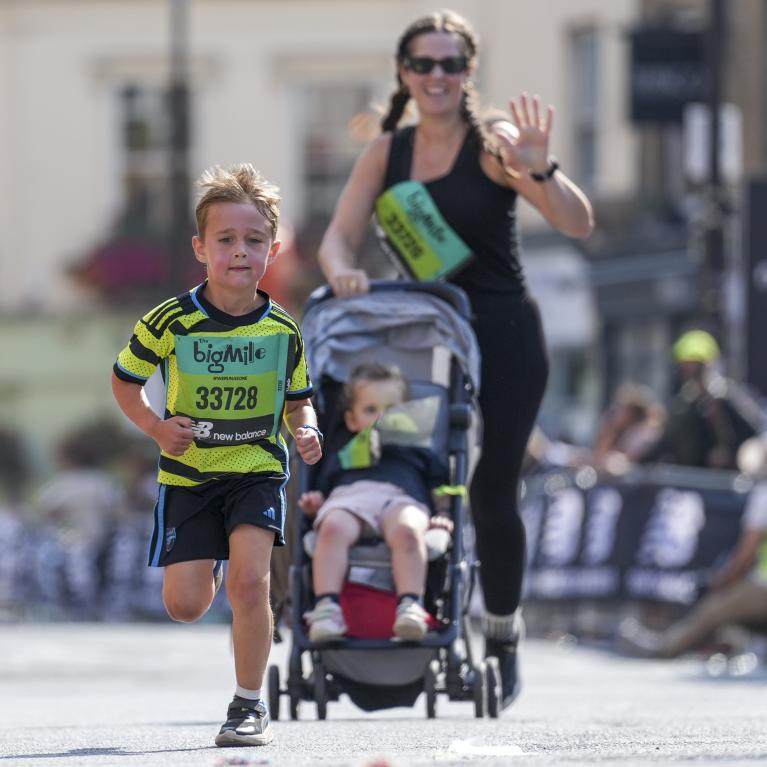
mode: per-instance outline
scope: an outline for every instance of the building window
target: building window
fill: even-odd
[[[588,190],[594,190],[597,176],[598,126],[599,116],[599,52],[597,30],[591,26],[575,30],[572,34],[570,43],[571,53],[570,59],[571,63],[570,71],[573,119],[573,147],[574,177],[578,184]]]
[[[168,188],[168,178],[170,165],[169,148],[169,114],[165,88],[140,86],[132,84],[123,87],[119,92],[119,182],[122,193],[122,216],[125,228],[132,232],[162,232],[168,229],[170,215]]]
[[[369,112],[374,93],[369,85],[357,83],[313,83],[305,87],[305,96],[307,127],[305,136],[304,157],[305,221],[310,224],[328,221],[360,149],[360,144],[352,135],[355,118],[359,118]]]

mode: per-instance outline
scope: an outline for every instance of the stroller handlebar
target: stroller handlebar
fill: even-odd
[[[449,304],[465,318],[470,319],[472,315],[471,307],[466,293],[458,286],[443,282],[419,282],[404,280],[381,280],[369,281],[369,292],[376,293],[406,291],[429,294],[443,300]],[[335,298],[330,285],[326,284],[315,289],[310,295],[305,307],[305,311],[325,301]]]

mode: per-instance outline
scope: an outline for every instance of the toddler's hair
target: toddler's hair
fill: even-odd
[[[408,399],[410,395],[409,385],[399,368],[395,365],[388,365],[377,362],[362,363],[353,370],[348,381],[344,386],[342,394],[342,404],[345,411],[353,405],[356,387],[361,383],[380,381],[398,381],[402,387],[403,401]]]
[[[204,190],[196,207],[196,222],[199,237],[204,240],[208,214],[211,205],[224,202],[243,203],[252,203],[265,218],[270,228],[272,239],[276,238],[279,216],[280,195],[278,187],[269,182],[250,163],[239,163],[225,169],[219,166],[214,166],[205,170],[196,184]]]

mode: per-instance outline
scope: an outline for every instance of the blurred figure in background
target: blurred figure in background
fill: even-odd
[[[648,387],[634,383],[624,383],[618,388],[610,405],[601,420],[594,441],[591,459],[596,467],[605,469],[613,473],[621,473],[657,443],[661,436],[666,415],[665,410]]]
[[[719,346],[712,335],[702,330],[692,330],[683,334],[675,343],[672,350],[679,381],[678,388],[670,403],[664,428],[657,442],[641,455],[641,462],[663,462],[688,466],[723,469],[735,469],[737,448],[747,439],[755,435],[763,424],[764,415],[743,389],[719,373],[715,366],[720,356]]]
[[[104,466],[109,460],[101,448],[100,443],[91,439],[90,430],[77,432],[63,439],[57,449],[59,469],[53,478],[39,490],[33,501],[33,510],[41,523],[55,527],[60,542],[66,546],[81,546],[98,547],[106,538],[126,506],[126,497],[122,483]]]
[[[101,563],[109,538],[126,507],[126,496],[122,484],[106,467],[117,441],[109,438],[115,432],[105,423],[98,423],[65,437],[57,448],[59,470],[53,478],[41,488],[32,501],[32,512],[39,526],[39,546],[35,547],[35,578],[46,599],[57,604],[71,605],[90,615],[98,606],[102,580]]]
[[[25,554],[23,543],[25,536],[24,511],[24,498],[31,475],[29,462],[19,433],[13,429],[2,426],[0,430],[0,618],[4,609],[11,608],[19,601],[18,586],[21,576]]]
[[[743,472],[755,479],[756,483],[750,493],[741,521],[741,534],[724,567],[710,578],[705,595],[684,617],[662,632],[651,631],[630,618],[619,626],[618,647],[627,653],[649,657],[675,657],[698,646],[705,641],[719,628],[735,624],[764,623],[767,619],[767,439],[763,435],[747,441],[738,452],[738,464]]]

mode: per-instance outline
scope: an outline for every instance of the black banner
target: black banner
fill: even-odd
[[[767,325],[767,178],[752,179],[746,186],[746,208],[744,240],[744,272],[746,276],[747,295],[746,310],[746,380],[762,397],[767,396],[767,355],[764,351],[764,330]]]
[[[573,472],[558,472],[528,479],[522,510],[528,537],[528,565],[525,600],[592,599],[649,599],[686,605],[694,602],[713,567],[721,563],[740,535],[740,520],[751,485],[744,478],[725,472],[704,473],[693,470],[668,471],[661,479],[648,472],[623,480],[600,480],[591,468]]]

